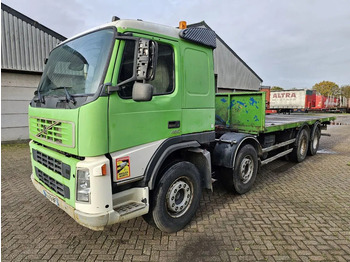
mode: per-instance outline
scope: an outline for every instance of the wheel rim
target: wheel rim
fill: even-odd
[[[251,156],[246,156],[242,161],[240,167],[240,172],[242,183],[245,184],[249,182],[253,174],[254,170],[254,164],[253,160]]]
[[[303,155],[301,156],[306,155],[307,145],[307,138],[304,136],[301,141],[300,148],[300,154]]]
[[[173,185],[170,186],[166,196],[166,200],[168,214],[174,218],[182,216],[187,211],[191,204],[193,197],[193,185],[191,181],[187,178],[185,177],[180,177],[171,184]]]

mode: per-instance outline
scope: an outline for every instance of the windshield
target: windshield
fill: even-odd
[[[114,30],[110,28],[91,33],[78,38],[61,45],[53,50],[50,55],[43,74],[39,87],[40,96],[67,96],[67,91],[70,96],[93,95],[97,90],[100,84],[114,37]]]

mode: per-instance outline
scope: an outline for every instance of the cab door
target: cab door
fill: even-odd
[[[154,80],[147,82],[154,86],[152,100],[145,102],[137,102],[132,99],[132,90],[134,81],[123,85],[119,91],[110,94],[109,99],[109,152],[115,152],[123,149],[132,148],[141,145],[175,136],[181,135],[181,97],[177,85],[177,80],[175,56],[177,47],[177,42],[157,38],[158,48],[158,59],[155,76]],[[121,40],[112,82],[114,84],[120,83],[129,78],[133,75],[133,64],[135,52],[135,42],[131,40]]]

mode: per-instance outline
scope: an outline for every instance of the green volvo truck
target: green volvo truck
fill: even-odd
[[[103,230],[105,226],[141,216],[149,223],[166,232],[177,232],[188,224],[197,210],[203,189],[212,189],[213,176],[239,194],[244,194],[252,188],[260,166],[284,156],[295,162],[302,162],[308,155],[315,155],[318,148],[321,131],[333,118],[310,116],[265,116],[265,94],[258,92],[215,94],[213,50],[216,46],[216,33],[206,28],[175,28],[141,21],[115,19],[111,23],[81,34],[62,43],[52,50],[48,59],[39,85],[29,106],[29,118],[30,146],[32,165],[32,181],[36,189],[80,224],[94,230]]]

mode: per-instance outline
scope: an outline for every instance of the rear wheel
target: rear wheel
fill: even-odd
[[[239,194],[243,194],[249,191],[252,187],[255,181],[257,173],[258,167],[258,160],[257,153],[255,149],[252,145],[247,144],[240,149],[237,155],[235,163],[234,169],[222,168],[220,174],[218,178],[226,188],[235,192]]]
[[[297,138],[296,145],[293,150],[290,154],[290,159],[294,162],[301,162],[305,160],[308,151],[309,143],[309,133],[305,128],[301,130]]]
[[[171,233],[178,231],[185,227],[190,222],[198,207],[201,195],[201,184],[200,175],[197,168],[192,163],[183,161],[173,165],[166,170],[152,194],[149,213],[143,217],[150,224],[155,226],[162,231]]]
[[[243,194],[249,191],[252,187],[255,181],[257,173],[258,167],[258,160],[257,153],[255,149],[252,145],[247,144],[240,149],[237,156],[235,165],[233,173],[233,185],[235,192],[239,194]]]
[[[313,130],[313,133],[310,140],[308,152],[309,153],[307,154],[312,156],[316,154],[319,147],[319,142],[321,134],[320,126],[318,125],[316,125]]]

